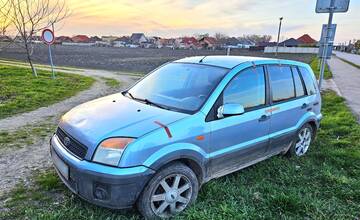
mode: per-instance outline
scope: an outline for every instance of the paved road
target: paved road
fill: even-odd
[[[346,100],[349,106],[357,117],[360,123],[360,69],[356,68],[351,65],[344,62],[337,57],[333,57],[328,63],[333,74],[333,79],[341,94]],[[360,63],[360,58],[359,61]]]
[[[339,57],[346,60],[358,65],[360,65],[360,55],[353,54],[347,53],[337,51],[333,52]]]

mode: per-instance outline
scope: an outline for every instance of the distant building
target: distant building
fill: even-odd
[[[243,39],[239,39],[238,45],[237,43],[238,48],[244,48],[248,49],[253,46],[255,46],[255,43],[247,39],[241,38]]]
[[[143,33],[133,33],[130,38],[132,44],[141,44],[147,42],[147,39]]]
[[[112,45],[115,47],[124,47],[132,42],[130,42],[130,37],[126,36],[121,36],[123,37],[117,38],[116,39],[112,41]]]
[[[13,40],[11,38],[5,35],[0,35],[0,42],[10,42]]]
[[[216,39],[212,37],[202,37],[199,41],[199,42],[203,48],[210,49],[216,49],[214,48],[218,47],[218,43]]]
[[[183,37],[176,40],[176,47],[182,49],[201,49],[202,47],[202,46],[197,40],[195,37]]]
[[[77,35],[71,38],[72,42],[77,43],[90,43],[90,38],[88,36],[84,35]]]
[[[93,36],[91,37],[90,37],[89,41],[95,43],[95,42],[99,42],[103,40],[97,36]]]
[[[72,42],[72,39],[70,37],[66,36],[60,36],[55,38],[55,42],[53,43],[58,44],[62,44],[64,42]]]
[[[105,42],[111,43],[116,39],[119,37],[115,36],[103,36],[102,35],[101,40]]]
[[[230,38],[225,38],[221,39],[220,43],[222,48],[238,48],[238,44],[240,43],[238,39],[234,37],[228,37]]]
[[[298,47],[300,44],[300,42],[293,38],[289,38],[291,39],[288,39],[280,43],[279,42],[279,46],[286,47]]]
[[[317,41],[307,34],[302,35],[301,37],[297,38],[297,42],[298,41],[300,46],[316,46],[317,42]]]

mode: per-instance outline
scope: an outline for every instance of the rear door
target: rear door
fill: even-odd
[[[306,92],[303,85],[303,81],[296,67],[284,65],[268,65],[267,69],[271,91],[271,105],[272,103],[271,112],[272,112],[270,126],[270,138],[269,153],[277,153],[287,148],[293,139],[296,132],[296,126],[300,119],[305,113],[309,104],[306,98]]]

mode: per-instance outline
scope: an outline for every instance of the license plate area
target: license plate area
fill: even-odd
[[[60,159],[56,152],[52,149],[51,151],[51,155],[54,165],[56,168],[60,173],[66,180],[69,180],[69,168],[67,164]]]

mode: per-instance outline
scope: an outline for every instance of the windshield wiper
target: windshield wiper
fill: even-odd
[[[125,94],[128,94],[131,99],[139,101],[149,105],[152,105],[162,109],[170,110],[171,109],[166,107],[162,105],[161,105],[149,100],[150,99],[144,99],[138,98],[133,96],[130,92],[126,91]]]
[[[131,99],[135,99],[133,95],[128,91],[125,91],[125,95],[128,94]]]

